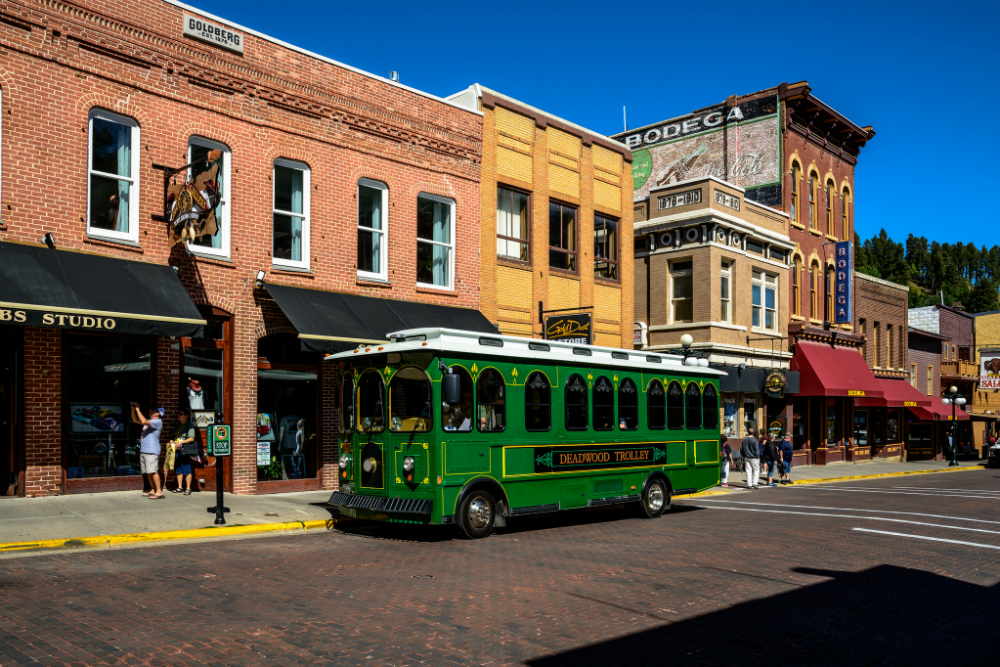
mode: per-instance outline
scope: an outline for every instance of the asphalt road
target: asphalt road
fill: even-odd
[[[486,540],[465,542],[446,529],[418,531],[358,525],[336,532],[32,557],[0,561],[0,664],[89,665],[613,665],[994,665],[1000,648],[1000,471],[890,478],[871,482],[773,488],[676,502],[673,512],[657,521],[635,519],[618,509],[520,521]]]

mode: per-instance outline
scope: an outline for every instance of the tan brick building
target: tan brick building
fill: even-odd
[[[0,81],[2,112],[2,219],[0,229],[0,494],[39,495],[142,488],[135,427],[128,421],[128,403],[166,407],[169,431],[179,408],[190,407],[203,427],[218,415],[233,427],[233,457],[226,460],[224,485],[240,494],[337,487],[337,371],[323,362],[323,352],[384,338],[394,327],[433,323],[470,328],[479,316],[481,112],[324,58],[171,0],[59,3],[30,0],[2,7]],[[189,241],[171,244],[172,211],[211,212],[217,224]],[[209,175],[207,184],[172,201],[193,201],[190,209],[168,207],[163,186]],[[41,286],[61,299],[32,301]],[[215,469],[196,467],[210,489]],[[374,315],[380,320],[374,331],[364,331]]]
[[[483,157],[481,177],[481,239],[480,273],[482,284],[480,310],[507,335],[545,337],[540,311],[592,312],[593,344],[615,347],[631,347],[633,322],[632,283],[633,276],[632,227],[631,152],[621,143],[477,84],[447,99],[483,112]]]

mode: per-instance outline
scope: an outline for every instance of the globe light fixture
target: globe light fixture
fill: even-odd
[[[965,396],[958,393],[958,388],[955,386],[951,386],[948,393],[942,395],[942,402],[946,405],[952,405],[952,411],[950,432],[952,439],[951,450],[951,461],[948,467],[958,466],[957,459],[958,439],[956,413],[956,406],[967,404],[967,400]]]

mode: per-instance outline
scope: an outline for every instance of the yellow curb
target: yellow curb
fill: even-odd
[[[330,528],[335,523],[331,520],[296,521],[279,523],[212,527],[182,530],[62,539],[7,543],[0,544],[0,554],[25,551],[74,549],[117,546],[137,543],[235,536],[269,532],[324,529]]]
[[[733,487],[733,489],[721,490],[708,490],[690,494],[677,495],[670,497],[673,499],[698,498],[716,495],[722,495],[730,493],[738,487]]]

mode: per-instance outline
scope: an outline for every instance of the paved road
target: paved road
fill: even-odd
[[[0,664],[91,665],[573,665],[963,665],[996,663],[1000,618],[1000,472],[985,470],[822,486],[793,486],[677,502],[673,513],[655,522],[629,518],[619,510],[521,521],[501,534],[476,542],[453,539],[450,531],[415,532],[361,526],[338,532],[0,560]]]

